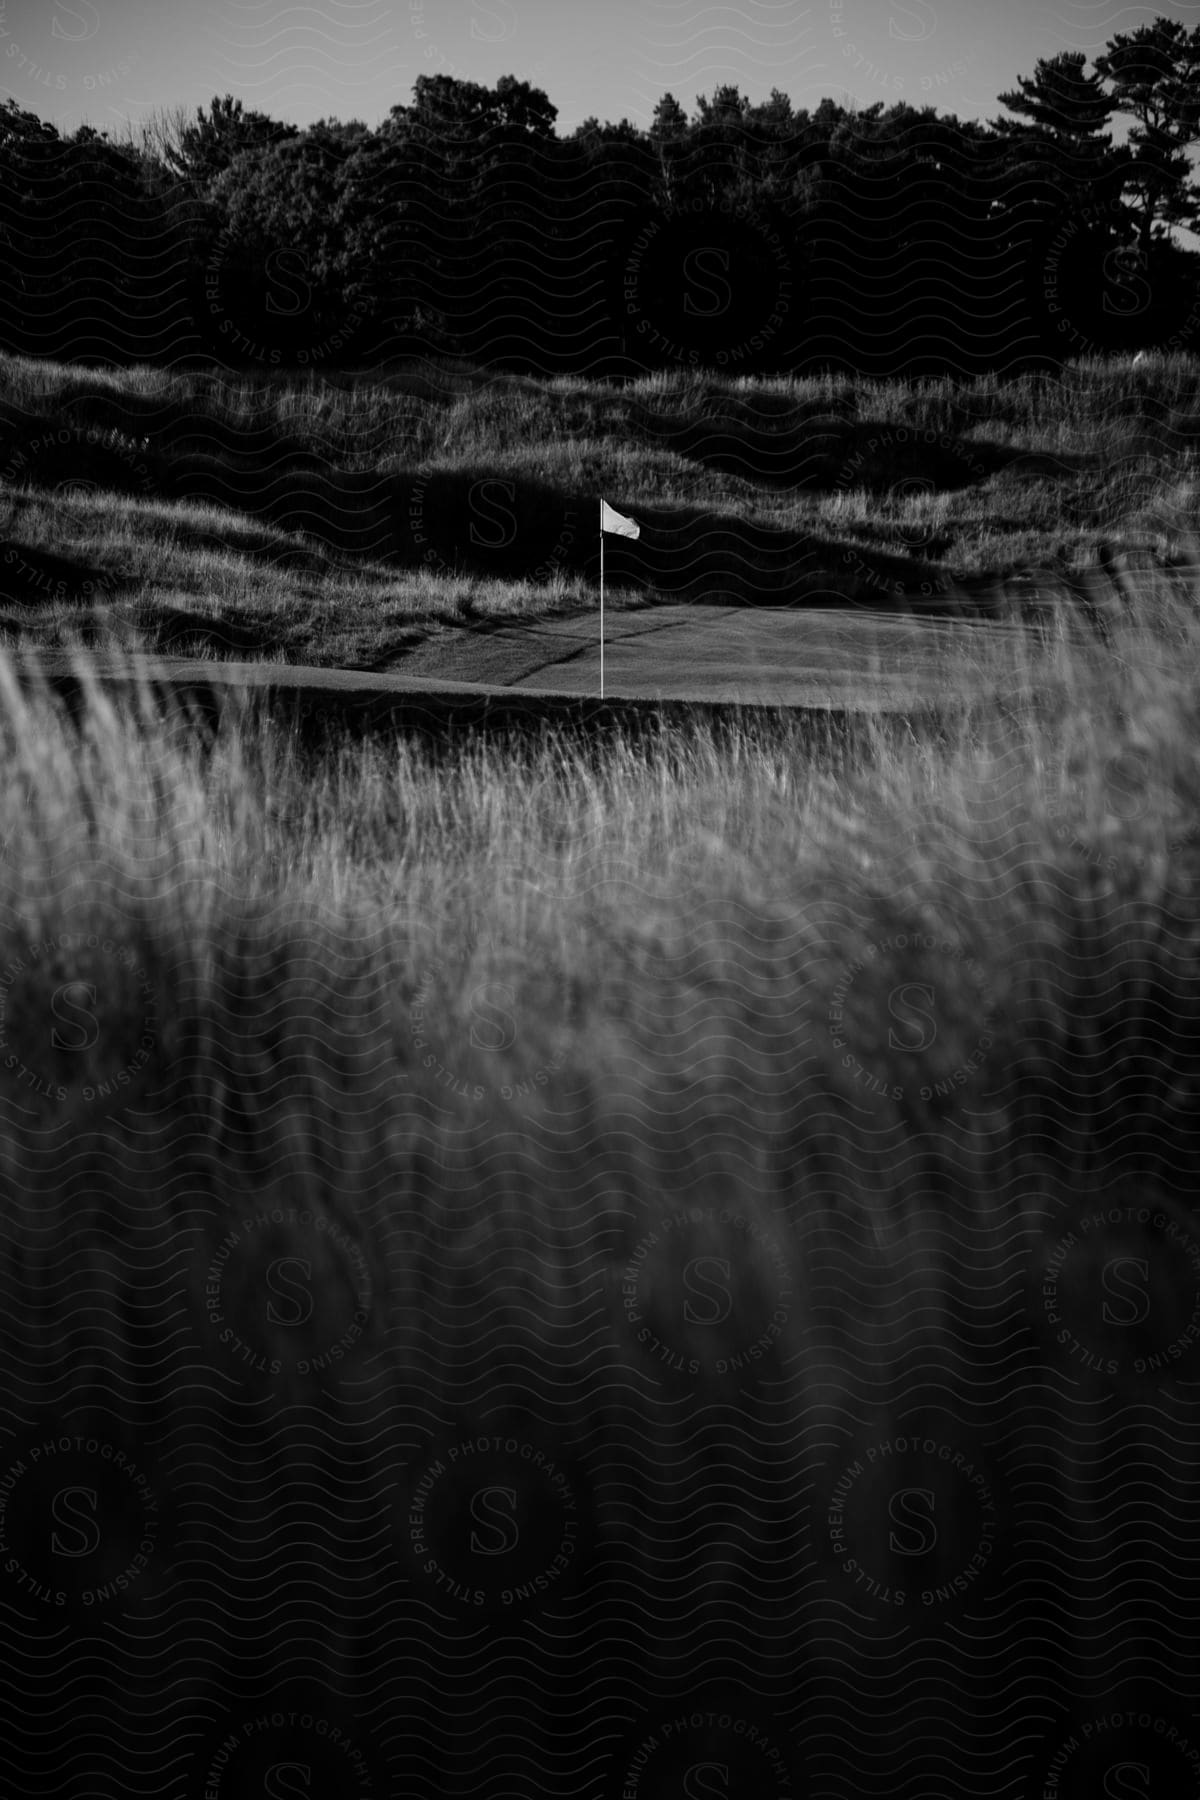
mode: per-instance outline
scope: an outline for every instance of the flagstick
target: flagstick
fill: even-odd
[[[600,558],[600,698],[604,699],[604,554],[603,501],[601,501]]]

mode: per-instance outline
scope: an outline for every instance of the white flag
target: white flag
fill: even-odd
[[[640,528],[635,522],[621,514],[611,507],[602,498],[601,503],[601,530],[635,539],[640,536]]]

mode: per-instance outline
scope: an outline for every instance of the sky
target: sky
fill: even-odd
[[[557,108],[560,135],[590,116],[647,126],[659,97],[670,90],[691,115],[697,97],[728,81],[757,101],[779,86],[798,108],[814,108],[826,95],[845,104],[905,101],[984,121],[1002,114],[997,95],[1060,50],[1084,51],[1090,62],[1114,37],[1162,15],[1192,27],[1200,22],[1200,0],[1146,7],[1093,0],[740,0],[479,0],[228,0],[0,0],[0,94],[67,130],[85,121],[119,136],[160,109],[203,106],[216,94],[231,93],[249,107],[302,127],[326,116],[378,125],[394,104],[408,104],[419,72],[441,72],[489,84],[506,72],[544,89]]]

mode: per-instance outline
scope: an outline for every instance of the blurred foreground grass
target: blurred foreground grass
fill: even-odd
[[[1200,1035],[1197,612],[1164,583],[1113,624],[1101,657],[1060,636],[1005,685],[1027,703],[973,707],[941,741],[867,723],[849,767],[813,763],[786,715],[717,741],[700,728],[594,756],[568,737],[479,744],[438,763],[414,740],[354,744],[316,760],[251,709],[209,742],[143,701],[127,714],[94,682],[82,727],[1,664],[0,976],[6,1467],[24,1469],[5,1517],[9,1615],[41,1650],[14,1674],[15,1742],[32,1769],[85,1696],[99,1723],[75,1730],[71,1755],[122,1771],[120,1792],[153,1791],[155,1741],[200,1758],[220,1710],[274,1692],[303,1695],[375,1746],[397,1793],[612,1792],[626,1746],[615,1721],[712,1689],[741,1717],[767,1717],[820,1792],[901,1793],[953,1756],[961,1791],[983,1791],[999,1746],[1029,1782],[1060,1707],[1098,1707],[1136,1673],[1167,1701],[1190,1679],[1200,1255],[1194,1212]],[[126,1451],[160,1496],[154,1533],[114,1497],[101,1562],[36,1561],[37,1519],[61,1490],[30,1450],[66,1428]],[[50,1620],[105,1654],[68,1678],[44,1647]],[[476,1502],[502,1491],[522,1532],[489,1541]],[[917,1542],[897,1531],[897,1499],[941,1528]],[[907,1672],[923,1698],[894,1707]]]

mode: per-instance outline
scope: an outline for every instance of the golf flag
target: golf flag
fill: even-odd
[[[635,522],[621,514],[611,507],[602,498],[601,503],[601,530],[635,539],[640,536],[640,528]]]
[[[601,499],[600,504],[601,509],[600,526],[601,531],[600,552],[600,697],[604,699],[604,555],[603,534],[607,532],[635,539],[640,536],[640,527],[633,521],[618,512]]]

